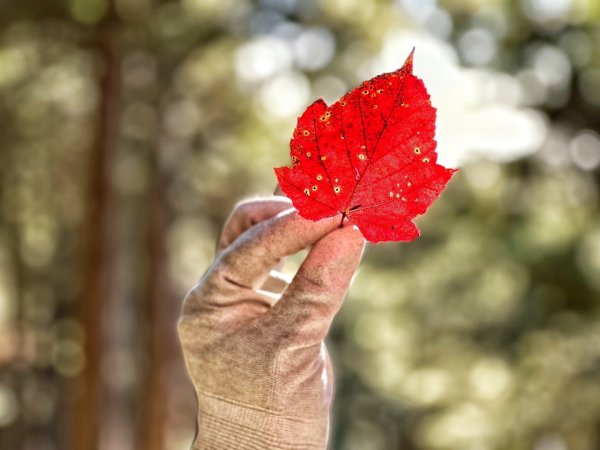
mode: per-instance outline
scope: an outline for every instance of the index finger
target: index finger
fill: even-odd
[[[340,225],[340,219],[339,215],[315,221],[304,219],[294,210],[288,210],[256,225],[245,232],[229,247],[220,255],[207,277],[222,277],[227,281],[236,285],[253,289],[259,288],[272,268],[284,257],[295,253],[313,244]]]
[[[217,244],[217,252],[220,252],[230,245],[245,231],[258,223],[273,217],[279,213],[292,208],[292,203],[288,198],[275,195],[271,197],[248,200],[238,203],[224,225]]]

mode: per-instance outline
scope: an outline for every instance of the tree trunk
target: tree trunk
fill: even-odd
[[[118,35],[117,25],[111,14],[98,28],[94,49],[102,57],[104,74],[101,81],[98,125],[93,146],[90,152],[89,185],[87,197],[87,210],[83,230],[83,262],[81,268],[81,290],[76,302],[76,317],[85,332],[84,345],[84,367],[82,371],[71,384],[66,416],[66,448],[70,450],[95,450],[98,446],[98,438],[100,430],[103,388],[101,373],[101,360],[103,344],[103,305],[110,291],[110,264],[111,260],[109,240],[110,207],[111,191],[109,180],[109,171],[111,159],[118,131],[117,126],[120,83],[120,63],[117,51],[116,39]]]

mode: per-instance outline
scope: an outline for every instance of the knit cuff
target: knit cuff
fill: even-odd
[[[292,417],[288,415],[284,416],[268,411],[234,403],[224,399],[207,394],[198,394],[199,412],[198,436],[192,450],[325,450],[327,446],[328,419],[318,420]]]

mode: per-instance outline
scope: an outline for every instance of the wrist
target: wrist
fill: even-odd
[[[317,419],[296,417],[292,415],[283,414],[232,402],[219,397],[204,393],[198,393],[199,414],[198,421],[198,434],[192,450],[325,450],[327,446],[328,429],[329,423],[328,418]]]

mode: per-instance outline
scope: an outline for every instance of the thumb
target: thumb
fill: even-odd
[[[364,239],[356,227],[348,225],[329,233],[315,243],[282,298],[270,310],[274,324],[285,336],[289,336],[296,344],[302,347],[319,344],[326,336],[335,315],[339,310],[348,287],[360,261],[365,243]]]

